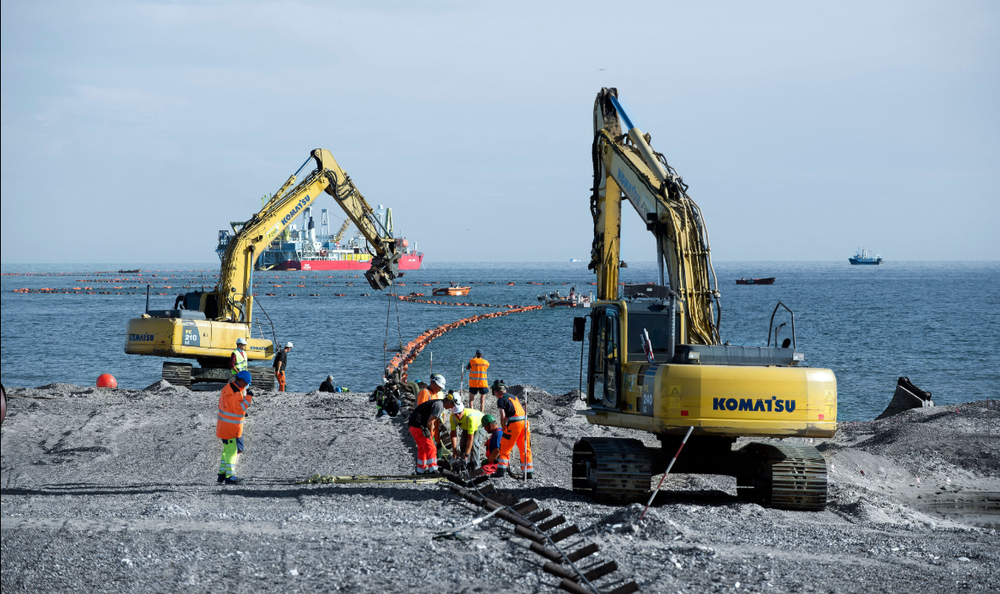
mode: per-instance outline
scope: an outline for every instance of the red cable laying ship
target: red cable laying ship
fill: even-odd
[[[343,241],[344,235],[350,225],[350,219],[345,220],[337,233],[330,234],[329,214],[327,209],[322,209],[318,234],[311,206],[303,210],[303,227],[292,224],[262,252],[255,266],[256,270],[291,270],[314,271],[348,270],[361,271],[368,270],[372,256],[363,237],[359,235]],[[416,244],[411,244],[406,238],[400,238],[403,253],[399,261],[399,271],[420,270],[424,253],[416,251]],[[392,210],[379,205],[376,215],[387,231],[392,232]],[[216,250],[221,258],[232,235],[224,229],[219,235],[219,245]]]

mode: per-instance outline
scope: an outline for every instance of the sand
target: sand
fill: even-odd
[[[434,534],[469,522],[479,512],[440,485],[297,485],[312,474],[408,474],[416,453],[402,417],[376,419],[367,394],[259,393],[246,426],[247,450],[237,466],[246,484],[220,487],[215,481],[221,444],[214,436],[217,393],[194,391],[159,382],[144,390],[102,389],[63,384],[11,389],[8,416],[2,427],[2,543],[1,591],[226,592],[288,591],[293,592],[553,592],[557,580],[540,571],[541,559],[517,545],[507,524],[492,521],[465,531],[466,540],[433,540]],[[527,482],[503,479],[499,488],[566,515],[584,531],[581,538],[601,545],[600,558],[618,561],[618,579],[635,579],[645,592],[756,591],[821,592],[1000,590],[1000,409],[985,402],[912,410],[881,421],[843,424],[835,439],[815,443],[824,453],[830,469],[830,502],[823,513],[770,510],[736,498],[733,478],[685,475],[669,476],[656,504],[641,524],[635,524],[643,506],[615,507],[594,504],[572,493],[569,461],[574,442],[583,435],[637,437],[654,446],[655,440],[638,433],[586,425],[577,394],[551,395],[526,385],[511,390],[528,395],[537,479]]]

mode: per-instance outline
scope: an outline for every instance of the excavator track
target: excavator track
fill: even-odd
[[[827,472],[825,460],[817,449],[811,446],[795,445],[779,443],[751,443],[740,450],[751,457],[750,471],[737,477],[737,489],[740,494],[767,507],[792,510],[819,511],[825,509],[827,498]]]
[[[572,475],[574,492],[588,496],[601,503],[622,504],[644,501],[649,494],[652,462],[648,449],[641,441],[633,439],[593,438],[583,438],[574,445]]]
[[[162,364],[162,371],[161,375],[162,379],[173,385],[190,388],[192,383],[192,365],[188,363],[176,363],[167,361]]]
[[[161,378],[176,386],[182,386],[190,388],[194,382],[203,383],[214,382],[220,384],[219,389],[228,381],[231,374],[229,370],[224,368],[194,368],[192,364],[171,362],[163,362]],[[260,366],[251,366],[247,368],[251,374],[253,386],[263,390],[273,390],[275,386],[275,380],[272,368]]]
[[[274,389],[276,384],[273,369],[269,367],[251,366],[247,368],[251,374],[253,386],[263,390],[269,391]]]

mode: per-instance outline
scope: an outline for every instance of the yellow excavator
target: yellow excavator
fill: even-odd
[[[125,353],[196,360],[200,366],[169,361],[163,363],[162,378],[174,384],[188,386],[195,382],[224,382],[230,379],[229,360],[238,338],[247,340],[247,357],[249,361],[271,360],[275,346],[273,323],[268,320],[271,338],[264,336],[264,324],[253,317],[253,281],[254,263],[262,250],[281,234],[303,209],[309,206],[324,192],[331,196],[365,237],[374,253],[370,268],[364,275],[373,289],[382,290],[389,286],[398,275],[398,264],[402,247],[376,217],[373,210],[350,178],[326,149],[315,149],[304,163],[249,221],[234,226],[237,231],[225,248],[218,283],[213,291],[187,293],[178,297],[173,310],[150,310],[148,291],[145,314],[129,321],[125,345]],[[273,389],[274,378],[269,367],[250,366],[254,384],[264,389]],[[315,161],[316,168],[296,186],[297,176],[311,161]],[[257,326],[257,338],[251,335],[254,322]]]
[[[799,439],[750,442],[734,450],[738,438],[827,438],[836,433],[837,396],[835,375],[830,369],[808,368],[796,343],[793,312],[779,302],[771,316],[767,346],[736,346],[721,342],[719,331],[720,293],[711,260],[708,235],[701,210],[687,194],[687,185],[661,154],[653,151],[650,138],[633,125],[618,101],[615,88],[603,88],[595,100],[593,153],[594,185],[590,204],[595,227],[590,267],[597,273],[597,297],[588,316],[574,319],[573,339],[589,341],[586,394],[588,407],[580,411],[591,424],[635,429],[656,434],[661,447],[651,449],[637,439],[583,438],[573,446],[573,490],[607,503],[643,502],[649,493],[651,476],[664,472],[676,451],[680,451],[671,472],[735,476],[738,494],[766,506],[788,509],[822,510],[827,502],[827,464],[818,450]],[[619,286],[622,195],[632,205],[656,239],[659,284]],[[774,329],[775,316],[783,306],[782,316],[791,318],[790,336],[785,323]],[[779,330],[785,330],[784,340],[778,345]]]

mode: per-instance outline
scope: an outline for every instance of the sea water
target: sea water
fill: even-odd
[[[844,262],[720,262],[715,265],[721,296],[721,337],[733,344],[765,346],[772,313],[779,300],[793,311],[797,350],[805,354],[805,365],[832,369],[837,377],[840,421],[868,420],[879,414],[891,398],[897,378],[905,375],[942,405],[997,397],[1000,384],[1000,262],[891,262],[882,266],[852,266]],[[87,265],[2,265],[0,370],[6,386],[37,386],[59,381],[92,386],[100,373],[115,374],[120,387],[141,388],[159,380],[163,358],[125,355],[126,323],[144,311],[146,283],[152,285],[151,309],[170,309],[177,294],[214,286],[219,265],[95,264]],[[273,336],[279,343],[294,342],[288,362],[289,391],[311,391],[332,374],[337,385],[368,392],[380,383],[383,367],[395,349],[429,328],[496,309],[403,302],[371,289],[360,272],[330,271],[256,272],[257,320],[273,320]],[[580,386],[581,343],[571,342],[573,318],[590,310],[558,308],[519,313],[463,326],[434,340],[409,367],[410,379],[425,379],[432,371],[444,374],[450,388],[461,383],[463,366],[479,348],[490,362],[489,377],[511,384],[532,384],[552,393],[565,393]],[[398,294],[426,293],[426,299],[462,303],[534,305],[539,295],[558,290],[565,296],[571,287],[584,294],[594,291],[594,276],[585,263],[426,264],[423,270],[405,272]],[[623,283],[643,283],[657,280],[653,263],[634,263],[620,272]],[[431,297],[431,290],[452,282],[472,287],[468,297]],[[739,277],[777,277],[773,285],[735,285]],[[780,309],[774,325],[785,323],[781,337],[790,336],[791,318]],[[15,288],[71,290],[69,294],[21,293]],[[124,269],[141,269],[141,276],[116,273]],[[272,338],[271,326],[264,325],[265,337]]]

